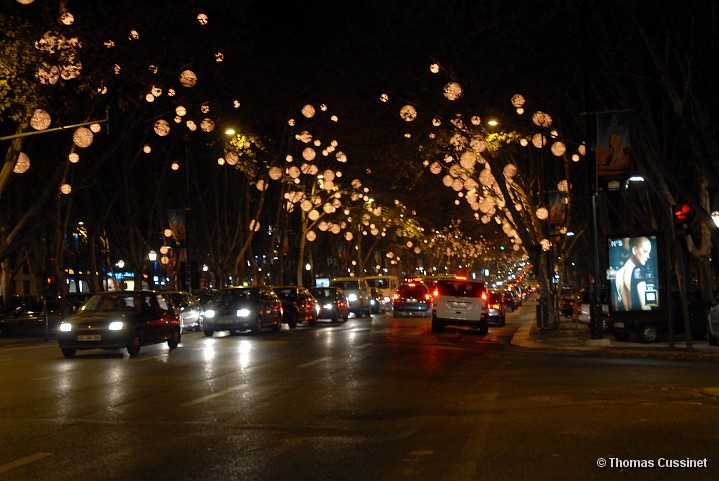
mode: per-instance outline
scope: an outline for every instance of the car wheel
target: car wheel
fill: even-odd
[[[640,332],[640,338],[642,342],[646,343],[650,343],[654,342],[657,338],[658,334],[656,326],[652,324],[648,324],[643,326]]]
[[[210,329],[204,329],[203,332],[205,337],[212,337],[214,333],[214,330]]]
[[[316,312],[313,312],[309,321],[309,323],[311,326],[315,326],[317,323],[317,316]]]
[[[67,358],[72,358],[74,357],[76,353],[76,349],[68,348],[62,348],[61,350],[64,357]]]
[[[288,324],[290,328],[296,328],[298,323],[298,317],[297,313],[290,313],[288,317]]]
[[[142,343],[140,335],[136,333],[132,337],[129,342],[127,346],[127,351],[130,357],[136,357],[139,355]]]
[[[488,334],[489,328],[489,326],[487,322],[483,323],[482,323],[478,326],[479,332],[480,335],[484,335]]]
[[[433,317],[432,320],[432,327],[431,325],[432,332],[440,332],[444,330],[444,323],[436,318],[437,317]]]
[[[343,319],[343,322],[347,322],[348,320],[349,314],[345,315],[342,319]]]
[[[171,350],[177,348],[179,344],[181,341],[181,336],[180,331],[176,330],[174,331],[173,331],[170,337],[167,341],[168,345]]]

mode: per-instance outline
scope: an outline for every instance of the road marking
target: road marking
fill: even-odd
[[[39,452],[34,454],[14,461],[0,466],[0,473],[4,473],[24,465],[32,463],[53,455],[53,453]]]
[[[317,359],[316,360],[301,364],[296,367],[300,368],[303,368],[311,366],[317,364],[322,363],[331,359],[331,357],[325,357]]]
[[[190,407],[207,401],[230,393],[247,387],[247,384],[242,384],[237,386],[220,391],[179,405],[179,407]]]

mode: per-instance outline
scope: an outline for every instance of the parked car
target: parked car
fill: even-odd
[[[442,331],[446,325],[457,325],[473,327],[479,329],[480,334],[487,334],[489,325],[488,312],[488,292],[483,282],[473,281],[459,276],[453,280],[441,280],[437,281],[433,295],[432,332]]]
[[[431,317],[432,313],[432,295],[429,288],[426,284],[419,282],[407,282],[399,285],[393,296],[393,310],[392,312],[394,317],[410,316]]]
[[[250,331],[254,334],[259,334],[263,328],[270,327],[277,332],[281,329],[282,319],[282,302],[272,288],[268,286],[261,286],[257,287],[233,287],[220,290],[218,294],[207,306],[204,311],[203,331],[205,336],[210,337],[217,331],[227,330],[233,333],[241,331]]]
[[[489,323],[499,326],[504,326],[506,323],[506,318],[503,298],[503,294],[498,292],[489,292],[488,299],[488,313]]]
[[[356,317],[370,316],[371,312],[371,290],[364,278],[360,277],[343,277],[333,279],[329,286],[341,288],[347,296],[350,308],[350,312],[354,313]]]
[[[572,318],[574,322],[585,324],[589,325],[591,315],[590,311],[591,303],[591,290],[587,289],[582,289],[576,294],[574,303],[573,304],[573,311]],[[607,321],[610,316],[608,291],[607,289],[600,289],[600,300],[602,312],[603,326],[603,330],[608,330],[608,325]]]
[[[346,295],[342,289],[335,287],[317,287],[308,289],[317,300],[317,304],[319,307],[318,318],[324,319],[328,318],[333,322],[338,322],[341,318],[345,323],[348,319],[349,313],[349,304]]]
[[[54,336],[66,312],[61,302],[54,300],[52,301],[47,301],[47,324],[46,326],[45,311],[42,301],[36,301],[18,305],[13,311],[0,315],[0,336],[3,337],[14,335],[37,336],[43,336],[47,330],[48,334]]]
[[[178,310],[180,314],[181,324],[183,331],[187,330],[202,331],[203,308],[197,298],[191,293],[184,291],[167,291],[163,293],[173,304]]]
[[[517,299],[516,294],[511,291],[507,290],[502,293],[502,300],[505,312],[512,312],[517,309],[520,305],[520,303]]]
[[[558,306],[560,314],[567,317],[572,317],[574,309],[574,305],[577,294],[582,291],[576,287],[563,287],[559,295],[558,302]]]
[[[181,341],[180,316],[178,312],[160,291],[123,291],[98,294],[94,296],[76,313],[69,316],[62,321],[57,335],[58,344],[64,356],[68,358],[75,356],[77,350],[100,349],[106,350],[126,348],[128,353],[132,358],[138,356],[142,346],[166,341],[170,349],[175,349]]]
[[[312,325],[316,324],[318,313],[317,300],[306,287],[299,286],[274,286],[273,289],[281,300],[283,313],[282,320],[292,328],[296,327],[299,322],[306,322]]]

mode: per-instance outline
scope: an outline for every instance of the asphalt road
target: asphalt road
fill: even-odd
[[[274,333],[206,338],[200,333],[184,334],[181,346],[170,353],[166,345],[144,347],[139,357],[131,360],[124,351],[87,351],[65,360],[54,342],[0,343],[0,479],[6,481],[38,479],[98,481],[159,480],[319,480],[386,481],[571,480],[719,480],[719,400],[701,390],[718,384],[718,363],[653,359],[628,359],[546,353],[513,346],[509,343],[523,316],[534,314],[520,310],[508,316],[507,327],[491,328],[487,337],[459,328],[432,335],[428,319],[396,319],[383,315]]]

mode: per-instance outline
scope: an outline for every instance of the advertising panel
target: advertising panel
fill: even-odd
[[[612,312],[622,312],[655,311],[663,308],[660,291],[662,271],[659,270],[660,248],[656,235],[650,234],[630,237],[622,236],[609,237],[608,244],[609,267],[607,271],[607,277],[610,287],[610,308]]]

